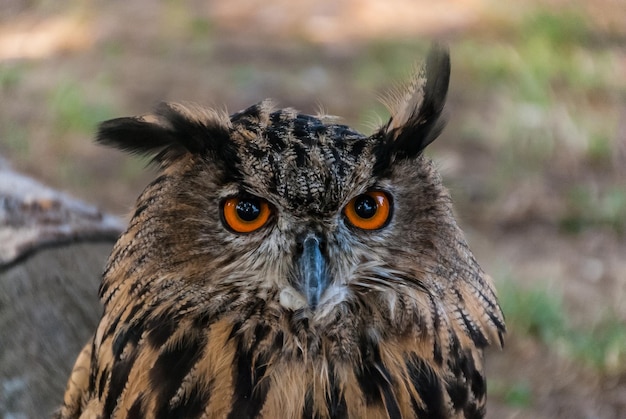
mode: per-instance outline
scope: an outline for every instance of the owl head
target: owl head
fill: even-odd
[[[324,118],[301,114],[291,108],[277,109],[267,100],[231,115],[193,105],[163,103],[150,115],[110,120],[100,126],[98,141],[129,151],[153,156],[160,173],[140,196],[128,228],[111,255],[100,292],[106,311],[96,338],[112,336],[113,353],[120,335],[127,341],[129,333],[116,331],[124,322],[162,342],[182,319],[209,327],[226,318],[231,327],[223,340],[237,339],[238,350],[269,366],[287,358],[316,362],[321,358],[363,366],[365,358],[374,356],[391,376],[413,377],[413,371],[433,371],[419,377],[444,377],[450,396],[468,399],[466,387],[479,399],[484,392],[480,366],[482,348],[493,342],[501,344],[504,324],[491,279],[485,275],[471,253],[453,215],[450,198],[432,162],[422,154],[443,128],[442,116],[451,67],[447,50],[434,46],[420,72],[390,108],[391,115],[387,123],[368,136]],[[380,369],[372,374],[390,382]],[[414,362],[411,354],[419,354],[424,363]]]

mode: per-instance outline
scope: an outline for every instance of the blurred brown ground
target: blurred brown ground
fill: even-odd
[[[123,217],[153,173],[142,168],[145,163],[96,146],[89,140],[98,119],[144,113],[161,100],[191,101],[235,111],[266,97],[274,97],[279,104],[314,113],[321,104],[326,112],[344,117],[344,121],[366,132],[379,117],[363,110],[378,107],[376,97],[410,73],[410,63],[419,61],[431,39],[445,40],[451,44],[453,64],[449,126],[430,152],[442,167],[458,203],[457,210],[477,257],[492,275],[509,275],[522,284],[546,283],[563,297],[564,308],[574,325],[590,324],[610,308],[623,322],[626,318],[626,240],[623,233],[604,226],[587,228],[577,234],[565,234],[557,223],[564,205],[557,192],[577,181],[626,186],[626,101],[622,90],[614,103],[596,105],[623,122],[612,144],[612,166],[591,169],[573,148],[560,151],[535,178],[525,173],[492,196],[481,192],[498,173],[498,157],[491,146],[475,142],[462,124],[464,114],[474,112],[488,122],[502,95],[495,87],[455,71],[455,46],[469,38],[488,44],[515,45],[515,26],[538,6],[557,14],[575,8],[619,56],[617,77],[626,78],[626,9],[623,0],[523,2],[508,5],[486,0],[387,0],[228,1],[152,2],[147,1],[69,2],[4,0],[0,6],[0,155],[10,160],[15,168]],[[489,418],[626,418],[626,369],[623,358],[601,371],[569,356],[558,346],[510,331],[504,351],[487,354],[491,388]],[[381,73],[388,46],[396,42],[414,47],[413,55],[399,60],[409,65],[391,74]],[[514,404],[501,388],[513,387],[524,382],[531,401]],[[85,107],[91,111],[86,121],[79,120]],[[363,66],[373,73],[363,76]]]

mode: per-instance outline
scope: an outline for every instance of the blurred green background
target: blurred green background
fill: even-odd
[[[489,390],[489,418],[626,418],[626,70],[626,3],[622,0],[501,2],[494,0],[309,0],[119,1],[2,0],[0,7],[0,155],[17,169],[124,218],[144,185],[154,176],[143,160],[96,146],[91,139],[97,123],[107,118],[146,113],[160,100],[189,101],[236,111],[267,97],[307,113],[325,112],[343,117],[342,121],[367,134],[389,116],[378,98],[409,77],[433,39],[450,44],[453,70],[447,110],[449,122],[443,134],[427,151],[436,160],[452,193],[460,221],[479,260],[496,281],[509,328],[504,352],[488,352]]]

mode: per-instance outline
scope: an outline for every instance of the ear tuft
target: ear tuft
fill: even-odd
[[[162,102],[158,105],[153,114],[131,117],[126,117],[109,120],[100,124],[96,140],[100,144],[114,147],[134,154],[155,155],[154,160],[159,163],[169,161],[185,153],[197,154],[212,151],[217,151],[226,143],[229,136],[230,122],[228,116],[209,109],[205,109],[195,105],[186,105]]]
[[[391,113],[391,118],[379,133],[387,139],[387,144],[391,147],[390,151],[398,157],[411,157],[419,155],[441,132],[446,122],[441,117],[448,89],[450,74],[450,60],[448,48],[435,43],[431,48],[425,63],[414,77],[408,86],[404,89],[406,93],[392,95],[393,104],[388,107]]]

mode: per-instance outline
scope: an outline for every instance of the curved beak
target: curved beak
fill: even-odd
[[[302,242],[302,252],[299,256],[299,263],[301,283],[301,291],[306,298],[311,308],[315,309],[319,302],[321,297],[328,285],[328,279],[326,269],[326,262],[320,248],[322,243],[319,238],[312,234],[308,234]]]

